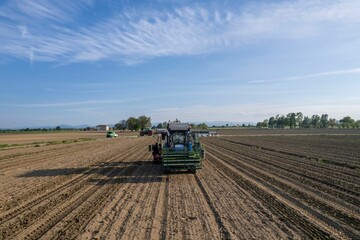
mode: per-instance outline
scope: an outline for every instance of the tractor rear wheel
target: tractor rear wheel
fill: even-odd
[[[193,173],[191,174],[196,174],[196,169],[189,169],[188,172]]]

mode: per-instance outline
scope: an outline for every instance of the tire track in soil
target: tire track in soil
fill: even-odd
[[[138,176],[143,170],[146,166],[146,164],[139,164],[136,170],[132,173],[121,177],[116,179],[114,184],[119,185],[113,195],[112,200],[108,200],[107,204],[97,211],[97,216],[90,221],[86,226],[80,238],[89,239],[105,239],[110,236],[110,231],[114,228],[114,224],[119,217],[119,213],[122,208],[132,199],[132,195],[135,191],[139,184],[132,184],[133,180],[130,179],[134,176]]]
[[[201,180],[202,184],[211,198],[215,208],[217,209],[224,221],[224,225],[226,225],[233,239],[257,239],[264,238],[264,236],[269,239],[287,239],[285,238],[296,239],[300,237],[297,234],[283,224],[281,220],[266,209],[257,198],[254,198],[252,194],[244,190],[230,178],[228,177],[227,173],[215,167],[211,161],[206,161],[206,165],[204,167],[204,171],[197,175]],[[209,175],[204,173],[212,173]]]
[[[79,169],[75,169],[72,173],[68,172],[63,176],[52,176],[50,180],[44,181],[37,181],[32,184],[24,184],[22,179],[13,181],[13,179],[9,177],[10,186],[6,184],[2,186],[6,189],[11,190],[11,194],[12,198],[17,200],[3,201],[2,204],[2,211],[6,211],[10,209],[10,208],[15,209],[21,204],[34,197],[34,196],[39,197],[39,195],[47,194],[53,191],[55,185],[56,189],[59,182],[66,183],[69,179],[73,178],[72,174],[90,174],[91,172],[87,171],[83,172],[84,168]],[[96,163],[89,166],[90,167],[96,168],[98,163],[106,159],[106,155],[102,155],[108,150],[106,149],[100,151],[96,151],[96,154],[100,154],[100,158],[96,159]],[[87,159],[83,157],[79,158],[73,158],[76,156],[83,156],[84,154],[80,152],[82,154],[71,154],[70,160],[71,159],[78,161],[83,159]],[[121,151],[126,149],[127,145],[125,145],[118,149]],[[60,163],[54,159],[48,159],[48,161],[56,162],[56,165]],[[18,185],[22,186],[21,188],[13,189],[12,186],[16,186]],[[68,159],[69,154],[61,156],[64,159]],[[33,169],[36,169],[36,166],[33,166]],[[30,181],[27,179],[26,183]],[[78,150],[82,152],[82,149]],[[115,158],[112,155],[111,158]],[[18,191],[20,194],[16,194]],[[0,217],[1,215],[4,213],[0,213]],[[92,157],[89,159],[93,159]]]
[[[137,215],[135,211],[129,210],[130,215],[126,215],[125,211],[128,206],[133,202],[135,197],[135,202],[134,207],[138,207],[144,198],[139,197],[135,194],[145,194],[148,198],[154,194],[148,194],[144,190],[145,187],[148,191],[154,190],[149,186],[140,186],[145,185],[142,181],[144,180],[154,172],[154,168],[150,168],[150,172],[148,171],[151,163],[150,160],[145,163],[141,164],[141,168],[138,169],[135,173],[131,175],[130,181],[124,178],[124,182],[127,186],[129,190],[121,189],[131,193],[124,198],[126,199],[122,198],[124,192],[121,192],[119,196],[115,194],[114,196],[117,200],[113,202],[108,206],[106,208],[105,212],[101,212],[101,215],[105,215],[107,219],[108,224],[104,230],[97,230],[92,234],[92,238],[96,238],[105,239],[110,236],[117,239],[120,237],[116,237],[117,231],[123,227],[123,230],[127,230],[126,226],[122,226],[125,224],[118,219],[122,219],[122,213],[124,213],[126,221],[131,222],[134,214]],[[131,226],[136,226],[137,228],[132,231],[138,231],[142,230],[141,225],[131,224]],[[93,225],[86,228],[92,228],[98,224],[93,222]],[[119,230],[119,234],[127,234],[120,231]],[[135,221],[139,219],[135,216]],[[147,153],[147,159],[149,156]],[[147,230],[146,226],[144,229]],[[118,182],[116,180],[116,185]]]
[[[65,188],[65,195],[67,195],[67,197],[65,199],[61,199],[57,202],[51,202],[45,200],[46,202],[46,204],[52,203],[56,205],[55,206],[59,204],[62,201],[60,200],[65,200],[65,201],[71,196],[66,194],[70,193],[68,192],[66,192],[66,187]],[[80,179],[83,181],[79,181],[75,180],[77,184],[78,182],[80,185],[79,189],[82,189],[80,188],[84,186],[85,179],[86,179],[90,178],[91,174],[90,173],[88,177],[87,175],[84,179]],[[39,213],[43,212],[43,213],[47,210],[43,208],[45,207],[40,206],[37,206],[39,210],[40,207]],[[34,217],[34,213],[32,210],[28,215],[29,218]],[[26,218],[25,226],[22,227],[24,227],[28,226],[30,224]],[[98,172],[102,170],[100,169],[102,168],[98,167]],[[115,156],[112,160],[116,159],[117,157]],[[133,148],[133,151],[137,150]],[[122,154],[118,156],[122,156],[124,154]],[[71,189],[67,189],[69,191],[71,191]],[[20,223],[18,222],[17,224],[21,224],[21,221]],[[54,207],[52,204],[51,207]],[[72,189],[74,189],[74,185],[73,187]],[[75,189],[75,190],[79,190],[77,189]],[[61,193],[62,192],[58,193],[61,194]],[[36,214],[35,217],[37,217]],[[39,216],[41,215],[40,213]],[[28,207],[27,209],[29,209]],[[23,217],[22,215],[21,217]],[[34,220],[33,218],[32,220]],[[9,230],[8,228],[7,230]]]
[[[173,173],[169,174],[170,178],[169,185],[169,194],[168,211],[166,225],[166,233],[161,236],[167,239],[221,239],[220,234],[216,220],[217,221],[210,208],[205,197],[196,182],[194,175],[188,173],[181,172],[177,173]]]
[[[108,238],[117,239],[120,237],[117,234],[121,235],[123,232],[118,230],[122,228],[125,230],[124,222],[118,220],[125,216],[125,220],[128,221],[131,216],[132,212],[130,209],[126,214],[125,211],[129,205],[133,204],[134,198],[139,199],[138,194],[143,194],[144,187],[141,181],[145,179],[148,174],[148,167],[151,162],[150,160],[142,163],[136,171],[130,175],[130,178],[118,179],[120,178],[115,179],[113,184],[120,186],[117,190],[112,199],[104,209],[98,211],[99,216],[91,221],[85,229],[85,234],[82,235],[82,238],[95,238],[104,239]],[[144,156],[146,155],[146,159],[150,159],[150,155],[151,154],[147,153],[140,158],[145,160]],[[118,185],[122,184],[122,186]]]
[[[222,169],[227,172],[228,176],[235,182],[247,191],[252,193],[255,197],[263,202],[263,205],[267,207],[273,214],[277,215],[282,218],[289,228],[297,232],[301,235],[306,238],[327,239],[333,239],[333,236],[323,230],[316,225],[311,222],[306,218],[298,211],[289,206],[284,202],[280,200],[282,195],[276,195],[270,194],[267,189],[264,189],[258,185],[256,180],[252,179],[245,175],[235,170],[234,170],[233,166],[229,166],[228,164],[224,164],[224,161],[218,158],[214,155],[207,151],[208,158],[217,168]]]
[[[28,210],[50,198],[54,198],[58,195],[61,195],[61,192],[65,190],[65,191],[69,190],[69,187],[75,188],[77,191],[76,185],[91,177],[92,174],[95,174],[100,172],[102,167],[98,166],[94,166],[94,167],[95,168],[86,170],[84,173],[73,178],[56,188],[40,196],[35,199],[33,199],[29,202],[25,202],[25,203],[18,207],[13,208],[4,215],[0,215],[0,226],[5,222],[7,222]],[[120,156],[122,156],[122,154],[119,155],[114,157],[108,160],[111,161],[115,160]]]
[[[227,147],[223,145],[221,148],[225,151],[232,152],[233,154],[237,154],[242,156],[242,158],[248,158],[253,160],[258,161],[265,165],[270,165],[273,167],[286,172],[288,174],[292,174],[296,177],[301,177],[307,180],[307,184],[311,186],[319,191],[323,191],[331,195],[336,196],[342,200],[345,200],[347,205],[352,204],[350,205],[354,206],[349,208],[356,208],[360,204],[360,200],[356,196],[360,194],[353,191],[343,187],[335,185],[324,180],[321,176],[326,177],[323,175],[316,177],[314,176],[318,175],[319,171],[314,171],[307,167],[305,169],[314,174],[303,174],[304,169],[300,169],[299,167],[289,165],[287,169],[283,166],[286,164],[281,164],[276,162],[278,161],[273,158],[272,159],[266,158],[264,161],[264,158],[261,154],[261,157],[249,153],[239,152],[238,151]],[[215,148],[221,147],[215,143],[207,142],[215,146]],[[295,159],[291,161],[296,161]]]
[[[53,188],[55,184],[59,181],[66,181],[70,176],[52,176],[48,181],[40,181],[35,178],[27,178],[26,181],[22,178],[18,178],[19,177],[12,174],[7,174],[10,176],[2,182],[3,186],[16,201],[7,201],[3,200],[2,202],[3,208],[1,209],[7,211],[10,207],[13,208],[17,206],[21,201],[25,201],[29,198],[39,195],[41,192],[45,192]],[[57,158],[48,158],[47,163],[51,161],[52,162],[57,165],[61,164],[61,162],[64,162],[64,158],[67,162],[68,157],[66,156],[71,156],[70,160],[73,160],[75,156],[83,156],[85,152],[81,151],[84,149],[78,149],[77,155],[70,152],[61,156]],[[25,168],[29,171],[36,169],[43,168],[49,164],[33,164],[30,169]],[[30,179],[35,179],[30,187],[28,183]],[[73,172],[77,174],[81,173],[81,169],[79,169]],[[22,186],[14,189],[13,186]],[[70,175],[70,171],[66,174]],[[18,177],[15,179],[12,177]],[[16,169],[14,172],[16,173]]]
[[[117,222],[115,226],[110,233],[110,236],[114,236],[117,239],[121,239],[124,237],[128,240],[127,235],[125,235],[127,228],[128,225],[136,207],[137,207],[138,199],[143,199],[144,197],[147,193],[148,192],[144,190],[146,186],[144,185],[139,186],[141,187],[136,188],[135,192],[132,195],[131,201],[130,201],[124,205],[119,214],[121,221]]]
[[[162,201],[164,201],[163,196],[163,181],[162,170],[158,164],[155,172],[158,179],[162,180],[158,183],[154,183],[153,181],[149,187],[155,190],[152,195],[149,195],[146,201],[145,205],[149,215],[145,215],[142,220],[143,220],[145,225],[144,227],[146,230],[144,235],[144,239],[159,239],[161,233],[160,229],[162,216],[162,211],[159,211],[159,207],[163,205]],[[133,233],[132,238],[136,238],[138,233],[134,230]],[[154,166],[156,166],[153,162],[152,164]],[[146,212],[145,210],[143,216]]]
[[[232,145],[235,148],[227,150],[233,151],[238,148],[241,147],[245,149],[255,149],[260,152],[264,155],[269,156],[273,156],[276,158],[281,158],[286,161],[286,163],[296,168],[304,166],[298,166],[300,163],[305,166],[308,171],[312,172],[315,176],[323,172],[335,174],[341,177],[342,181],[346,182],[346,185],[351,184],[355,184],[353,185],[359,186],[358,181],[350,181],[353,179],[348,177],[351,176],[355,179],[359,178],[358,174],[352,170],[346,169],[342,167],[341,168],[336,166],[332,165],[327,166],[323,164],[320,165],[313,162],[311,162],[311,158],[302,156],[304,155],[296,156],[290,155],[274,150],[275,151],[270,151],[265,148],[250,144],[246,144],[244,145],[235,141],[228,140],[224,139],[219,140],[229,143],[225,145]],[[360,196],[358,191],[349,191],[349,189],[345,189],[340,186],[339,187],[342,191],[349,192],[358,196]],[[252,153],[250,152],[245,153],[243,150],[242,154],[250,157],[254,157]],[[326,178],[328,176],[324,173],[322,177]],[[298,162],[294,161],[294,159],[302,160]],[[291,159],[287,159],[286,156],[291,157]],[[217,143],[211,142],[215,145]],[[220,145],[223,147],[224,145]]]
[[[283,151],[292,154],[298,154],[303,155],[305,151],[306,156],[312,155],[312,157],[332,160],[336,162],[350,163],[353,167],[357,166],[359,167],[358,161],[360,154],[356,151],[360,147],[359,134],[356,141],[355,135],[351,137],[349,136],[344,136],[344,138],[334,138],[334,135],[328,135],[325,140],[324,136],[320,137],[302,138],[298,136],[296,137],[279,137],[251,138],[228,138],[221,137],[221,139],[225,139],[230,140],[234,139],[238,142],[245,142],[245,143],[262,147],[264,146],[271,149]],[[327,163],[331,162],[325,161]]]
[[[190,213],[190,220],[198,222],[197,223],[189,226],[193,226],[192,231],[194,233],[191,239],[209,239],[207,238],[221,239],[221,229],[217,228],[217,220],[212,211],[206,198],[202,193],[200,188],[197,184],[195,177],[195,175],[189,175],[188,180],[189,178],[190,193],[186,194],[193,199],[194,206],[198,206],[197,211],[193,212],[190,204],[188,210]],[[226,212],[226,209],[222,210]],[[202,234],[195,234],[200,233]]]
[[[183,199],[181,199],[179,188],[181,178],[177,175],[172,174],[170,178],[168,179],[170,180],[169,184],[170,192],[169,191],[168,219],[166,233],[166,239],[184,239],[184,235],[181,231],[182,226],[179,222],[179,217],[181,214],[181,210],[179,204]]]
[[[151,239],[146,237],[146,236],[150,237],[151,229],[151,225],[153,225],[157,216],[155,211],[156,207],[157,198],[159,197],[160,187],[162,177],[161,175],[162,173],[160,168],[154,168],[154,164],[148,164],[144,170],[146,174],[136,178],[140,181],[147,177],[153,180],[141,182],[144,186],[146,190],[141,192],[143,192],[143,197],[138,198],[128,222],[126,223],[128,227],[127,227],[122,236],[126,239]]]
[[[160,230],[161,234],[160,239],[162,240],[166,240],[167,232],[167,224],[169,216],[168,217],[169,211],[168,211],[170,203],[169,199],[170,191],[170,175],[167,174],[165,177],[165,187],[163,205],[162,221],[161,232]]]
[[[9,169],[22,167],[31,166],[35,163],[38,164],[45,162],[47,162],[49,158],[54,158],[63,156],[65,154],[77,153],[79,151],[78,147],[83,147],[85,148],[80,150],[82,151],[86,151],[89,149],[95,147],[90,144],[82,143],[84,144],[76,144],[72,146],[67,146],[59,149],[61,150],[60,152],[58,148],[51,149],[51,151],[43,151],[35,152],[36,156],[36,158],[31,158],[33,154],[28,154],[24,156],[16,157],[11,158],[10,161],[6,161],[2,160],[0,163],[0,169],[3,171],[9,171]]]
[[[298,190],[306,192],[306,194],[312,197],[318,199],[315,201],[325,201],[326,205],[330,205],[331,208],[335,208],[339,210],[331,210],[332,212],[340,210],[341,211],[334,214],[338,217],[344,218],[348,218],[354,215],[353,213],[359,209],[355,204],[359,201],[351,195],[343,195],[347,193],[340,192],[335,189],[331,188],[329,184],[324,185],[321,180],[318,180],[312,177],[309,179],[308,175],[303,174],[284,167],[273,164],[271,160],[266,161],[254,156],[250,157],[239,152],[235,151],[223,146],[221,152],[215,149],[219,147],[215,144],[210,144],[215,146],[215,148],[211,147],[212,151],[217,152],[218,154],[231,157],[235,161],[239,161],[238,159],[240,156],[242,160],[239,164],[244,164],[244,163],[252,165],[255,168],[261,169],[267,173],[272,175],[276,175],[278,179],[287,180],[286,184],[292,182],[293,184]],[[341,212],[345,212],[348,216],[341,216],[344,214]],[[310,185],[313,189],[309,189]],[[348,201],[344,201],[345,198]],[[229,154],[224,154],[227,152]],[[306,181],[303,183],[301,182]]]
[[[72,239],[71,235],[74,233],[70,232],[75,228],[79,231],[81,224],[85,224],[88,215],[93,213],[93,211],[86,208],[80,215],[81,218],[68,219],[72,212],[80,211],[83,206],[87,206],[91,209],[95,206],[97,206],[108,196],[106,191],[112,185],[105,184],[108,180],[110,178],[124,172],[131,171],[137,167],[136,165],[131,166],[131,161],[124,166],[127,166],[124,168],[116,168],[108,169],[107,174],[100,176],[99,184],[88,184],[87,181],[83,181],[86,187],[79,192],[76,196],[62,203],[51,212],[46,214],[46,217],[38,221],[28,229],[15,237],[20,238],[26,238],[37,239],[47,234],[54,234],[49,238],[53,239],[57,238],[64,239]],[[132,152],[126,155],[127,156],[134,153],[136,149],[132,147]],[[55,226],[59,224],[62,225],[58,231]],[[130,166],[132,168],[125,168]]]
[[[225,226],[222,220],[221,216],[214,206],[209,196],[209,195],[197,175],[195,175],[195,179],[197,184],[206,200],[211,211],[216,220],[220,234],[221,239],[231,239],[231,235],[229,231]]]
[[[55,226],[54,229],[61,229],[61,236],[52,239],[71,239],[78,238],[84,231],[84,230],[89,223],[101,210],[109,202],[108,198],[113,197],[118,187],[114,182],[114,181],[118,182],[118,180],[110,180],[106,179],[97,183],[101,185],[109,185],[108,184],[112,185],[106,188],[102,186],[101,189],[93,199],[87,199],[85,204],[76,209],[63,219],[59,223],[60,226]],[[142,165],[134,165],[131,169],[127,169],[125,173],[131,175],[138,168]],[[120,172],[116,172],[113,174],[109,175],[109,177],[114,177]],[[67,222],[68,224],[64,226],[62,222]],[[44,239],[47,239],[46,235]],[[54,230],[51,231],[54,232]]]
[[[267,151],[285,154],[286,155],[293,156],[301,158],[304,158],[317,161],[321,160],[333,165],[351,169],[353,170],[357,168],[356,167],[348,164],[346,163],[337,162],[332,160],[322,159],[317,158],[319,157],[313,157],[302,154],[297,153],[293,153],[281,150],[271,148],[267,147],[254,145],[252,144],[244,143],[227,139],[221,138],[221,140],[222,140],[245,146],[249,147],[260,148]]]
[[[125,184],[118,189],[116,194],[114,194],[114,198],[108,204],[105,209],[98,212],[98,216],[90,221],[84,230],[85,234],[82,234],[81,238],[90,239],[106,239],[110,234],[111,229],[114,228],[114,223],[119,217],[119,212],[120,212],[119,208],[124,207],[126,203],[130,201],[132,197],[132,194],[138,186],[134,185],[128,184],[125,178],[121,184]],[[141,170],[139,168],[134,172],[136,173]]]
[[[104,208],[106,204],[110,201],[109,198],[114,196],[119,187],[123,187],[117,184],[119,181],[119,179],[115,177],[120,173],[124,176],[132,176],[134,172],[139,169],[143,168],[144,164],[138,164],[138,163],[125,170],[122,167],[118,172],[115,168],[115,172],[104,179],[97,183],[97,185],[100,185],[100,191],[90,199],[87,199],[84,204],[75,209],[68,215],[63,219],[49,233],[52,239],[73,239],[79,237],[89,223],[100,210]],[[139,159],[139,155],[131,158],[135,159]],[[60,231],[61,234],[55,237],[55,235]],[[45,234],[44,239],[49,239]],[[56,229],[61,229],[57,231]],[[66,223],[65,225],[62,223]],[[51,236],[51,232],[53,235]]]
[[[236,169],[242,171],[246,171],[247,176],[249,176],[256,181],[276,193],[279,194],[288,201],[295,206],[310,214],[314,218],[318,219],[330,227],[330,231],[333,232],[332,228],[340,231],[348,237],[351,238],[358,235],[357,233],[360,226],[358,219],[343,213],[342,211],[333,208],[326,203],[319,200],[315,199],[306,193],[302,193],[297,189],[280,181],[276,178],[270,176],[272,175],[268,171],[264,172],[265,171],[256,170],[256,167],[248,167],[241,162],[241,163],[236,159],[234,160],[239,164],[235,164],[230,161],[226,160],[227,163],[231,165]],[[344,224],[339,224],[339,222],[346,223]],[[230,155],[228,158],[231,159]],[[216,151],[220,153],[217,149]],[[304,201],[306,205],[303,203]]]

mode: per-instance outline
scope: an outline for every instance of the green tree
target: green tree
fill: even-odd
[[[269,128],[270,126],[273,130],[275,123],[275,116],[274,118],[273,116],[269,118],[268,122]]]
[[[319,128],[320,126],[320,116],[318,115],[313,115],[311,119],[311,123],[314,128]]]
[[[150,128],[151,126],[151,118],[144,115],[142,115],[138,117],[138,124],[141,129]]]
[[[61,129],[60,125],[59,127],[58,125],[55,129],[55,130],[60,131]]]
[[[158,128],[163,128],[163,124],[161,123],[157,123],[159,124],[155,127]]]
[[[307,116],[305,116],[302,122],[302,126],[305,128],[310,128],[311,126],[311,119]]]
[[[261,123],[261,127],[264,128],[268,128],[268,119],[266,119]]]
[[[278,114],[277,119],[277,124],[278,128],[284,128],[286,123],[286,117],[283,115],[279,116]]]
[[[294,113],[289,113],[286,118],[288,119],[287,121],[289,126],[291,127],[289,128],[295,128],[296,126],[296,114]]]
[[[296,115],[296,123],[300,129],[302,126],[303,116],[302,112],[297,112]]]
[[[196,127],[196,128],[201,129],[207,129],[208,127],[206,123],[201,123],[200,125],[199,123]]]
[[[132,131],[138,131],[140,127],[139,123],[137,118],[131,117],[130,116],[127,120],[127,128]]]
[[[277,114],[275,118],[275,122],[276,128],[279,128],[279,121],[278,123],[279,118],[279,114]]]
[[[360,127],[360,120],[357,120],[354,125],[355,128],[359,129]]]
[[[336,123],[336,119],[334,118],[330,118],[328,124],[331,128],[332,128],[337,125]]]
[[[347,116],[345,117],[339,121],[342,127],[345,128],[345,127],[347,128],[354,127],[355,122],[356,121],[349,116]]]
[[[322,114],[321,118],[320,119],[320,124],[321,128],[327,128],[329,124],[328,115],[329,114]]]
[[[124,131],[127,127],[127,121],[125,120],[121,120],[120,122],[115,124],[115,128],[119,130],[123,130]]]
[[[291,118],[290,120],[291,115],[287,114],[289,115],[285,116],[284,117],[283,123],[284,127],[283,128],[287,127],[285,126],[290,126],[291,122]]]

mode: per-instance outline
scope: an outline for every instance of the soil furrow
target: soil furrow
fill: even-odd
[[[201,138],[207,152],[202,168],[195,174],[184,172],[164,174],[160,165],[154,164],[147,146],[155,141],[155,137],[143,137],[108,139],[101,133],[97,134],[100,138],[95,141],[62,145],[14,148],[0,151],[0,239],[175,239],[358,239],[360,235],[360,195],[358,151],[360,140],[358,135],[344,135],[280,136],[285,130],[270,136],[233,136]],[[262,131],[268,134],[273,131]]]
[[[250,176],[258,182],[275,192],[276,192],[288,201],[299,207],[325,223],[333,228],[341,231],[345,234],[350,237],[357,235],[358,230],[360,226],[360,221],[356,218],[343,213],[343,212],[333,208],[322,201],[320,201],[303,192],[301,192],[297,189],[283,182],[277,178],[266,172],[249,166],[244,163],[239,161],[235,159],[235,163],[226,159],[225,161],[233,166],[240,171],[246,172],[247,175]],[[338,221],[341,221],[346,224],[339,224]],[[302,203],[306,203],[306,205]]]
[[[258,158],[254,157],[250,157],[239,152],[223,147],[221,152],[212,147],[212,151],[214,151],[221,155],[235,157],[231,159],[236,161],[241,158],[241,162],[243,162],[270,173],[270,172],[274,175],[278,176],[279,179],[285,180],[289,183],[292,182],[295,187],[307,194],[309,194],[314,197],[321,200],[327,200],[328,198],[327,204],[334,206],[342,211],[348,211],[349,216],[354,214],[352,213],[358,211],[358,207],[356,205],[357,199],[351,196],[346,196],[341,192],[335,191],[328,185],[323,185],[322,182],[316,181],[312,179],[308,179],[304,174],[269,163],[269,161],[264,161]],[[308,185],[316,189],[317,190],[309,189]],[[348,202],[341,199],[343,199],[350,201]],[[341,216],[342,213],[336,215]],[[227,152],[227,155],[223,154]],[[349,202],[353,204],[350,205]],[[337,196],[336,198],[333,196]]]
[[[326,239],[332,239],[331,235],[322,229],[310,222],[299,212],[281,201],[278,200],[279,198],[267,192],[267,190],[260,187],[256,182],[256,180],[249,178],[242,174],[240,174],[229,166],[225,166],[223,161],[217,158],[209,152],[208,155],[213,162],[217,162],[216,166],[223,169],[231,176],[233,180],[243,188],[251,192],[266,205],[267,208],[275,214],[283,217],[284,221],[288,221],[288,227],[298,231],[301,229],[300,233],[309,238]]]
[[[223,145],[221,148],[235,153],[240,154],[244,157],[247,157],[257,161],[259,161],[266,165],[271,165],[280,170],[284,170],[285,172],[292,173],[303,178],[307,180],[307,184],[309,184],[319,190],[324,191],[328,191],[328,193],[342,198],[355,206],[358,206],[359,201],[356,195],[360,194],[343,187],[339,186],[334,183],[334,178],[325,182],[324,178],[329,180],[329,177],[325,175],[321,174],[319,177],[319,172],[314,171],[310,168],[299,168],[292,166],[288,166],[286,169],[282,166],[287,165],[280,160],[282,159],[273,159],[275,158],[270,159],[265,156],[267,155],[260,155],[253,151],[253,153],[245,153],[229,147]],[[310,173],[304,174],[305,171]],[[297,160],[293,160],[294,163]],[[321,186],[318,185],[321,184]]]
[[[93,176],[98,175],[106,177],[107,176],[102,173],[104,170],[102,166],[98,165],[93,168],[90,168],[88,174],[81,175],[73,180],[72,180],[59,188],[49,192],[49,193],[44,195],[39,198],[34,200],[32,204],[26,204],[19,208],[14,210],[12,215],[9,215],[14,221],[7,219],[6,225],[9,226],[4,228],[8,230],[3,230],[3,235],[7,236],[10,234],[9,229],[15,229],[13,224],[21,226],[26,230],[25,226],[29,226],[36,221],[36,219],[46,213],[49,216],[49,209],[53,209],[57,206],[64,201],[66,202],[75,198],[72,196],[78,196],[81,190],[85,190],[89,188],[88,184],[85,182]],[[120,154],[117,156],[113,156],[113,158],[107,160],[113,161],[125,154]],[[133,147],[132,153],[138,149]]]
[[[129,149],[129,155],[122,155],[127,159],[132,159],[120,167],[114,167],[106,168],[106,173],[102,174],[107,178],[91,179],[91,184],[100,186],[101,191],[99,191],[84,202],[82,205],[75,209],[62,220],[61,223],[67,223],[65,224],[59,224],[53,228],[57,229],[61,229],[62,234],[57,238],[62,239],[72,239],[78,236],[83,229],[108,201],[107,202],[107,198],[114,197],[115,192],[119,189],[119,183],[121,182],[119,176],[131,176],[137,169],[141,168],[142,164],[135,161],[135,159],[141,159],[144,153],[136,151],[136,149]]]

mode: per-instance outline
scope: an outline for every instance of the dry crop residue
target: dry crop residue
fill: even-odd
[[[342,144],[343,137],[323,138],[319,136],[290,136],[286,139],[278,136],[256,137],[237,137],[203,138],[207,153],[203,168],[195,174],[183,173],[163,174],[160,165],[151,163],[151,155],[147,150],[147,145],[153,142],[153,137],[112,139],[100,139],[96,141],[56,146],[44,146],[37,148],[15,149],[0,152],[0,239],[265,239],[297,238],[336,239],[357,238],[360,232],[359,201],[359,185],[358,138],[349,135]],[[344,153],[335,148],[339,145],[347,149]],[[314,142],[319,142],[318,147],[314,146]]]
[[[272,218],[271,222],[278,226],[292,238],[298,238],[327,239],[331,238],[346,239],[356,239],[360,237],[360,176],[359,172],[360,166],[359,158],[360,136],[271,136],[253,137],[229,136],[217,138],[209,138],[203,139],[208,151],[207,162],[226,173],[224,177],[228,177],[244,190],[252,195]]]

